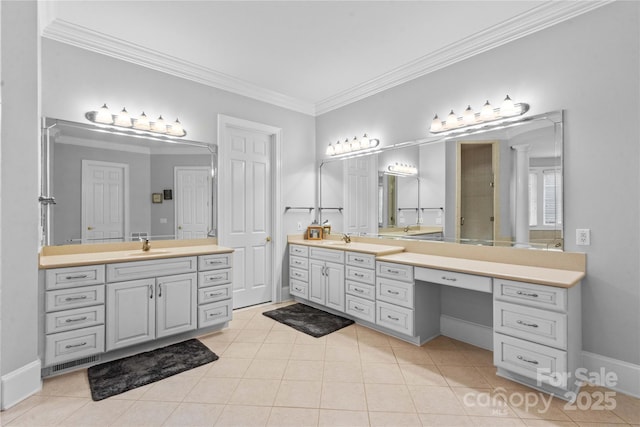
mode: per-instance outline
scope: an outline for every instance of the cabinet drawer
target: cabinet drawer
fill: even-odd
[[[371,285],[353,281],[347,280],[345,283],[345,289],[346,293],[352,295],[363,298],[371,300],[375,300],[375,285]]]
[[[289,251],[290,255],[295,255],[304,257],[308,257],[309,254],[307,246],[297,245],[290,245],[289,247]]]
[[[562,388],[566,388],[567,384],[567,353],[564,351],[518,339],[506,336],[498,333],[494,333],[494,364],[499,367],[544,383],[551,383]]]
[[[201,328],[210,326],[230,321],[232,318],[232,300],[227,300],[223,301],[198,306],[198,327]]]
[[[385,303],[386,302],[376,301],[376,324],[407,335],[413,336],[414,324],[413,310]]]
[[[86,307],[75,309],[55,312],[46,314],[46,334],[56,333],[75,329],[104,324],[105,314],[104,305],[98,305],[96,306]]]
[[[327,261],[331,262],[344,263],[344,251],[340,250],[334,250],[326,249],[311,247],[309,250],[309,257],[315,259]]]
[[[290,267],[293,267],[303,269],[308,269],[308,258],[304,257],[292,256],[290,256]]]
[[[345,266],[345,276],[346,278],[370,284],[375,284],[375,270],[356,267],[349,265]]]
[[[232,261],[233,253],[224,253],[218,254],[204,255],[198,256],[198,270],[201,271],[219,269],[228,268],[232,267]]]
[[[45,365],[47,366],[67,361],[83,358],[98,353],[104,352],[105,345],[104,332],[104,325],[91,327],[48,335],[46,337]]]
[[[88,266],[63,268],[52,269],[46,270],[46,289],[48,290],[81,286],[101,284],[105,283],[105,265],[92,265]]]
[[[376,311],[375,313],[375,302],[371,301],[351,295],[346,295],[345,304],[345,312],[350,315],[375,324]]]
[[[501,279],[494,279],[494,298],[500,300],[559,311],[566,311],[567,307],[567,289],[543,285],[539,285]]]
[[[566,349],[567,343],[567,315],[561,313],[526,307],[519,305],[496,301],[494,304],[494,331],[563,349]]]
[[[414,306],[414,284],[383,278],[378,278],[376,284],[376,299],[394,304],[397,304],[412,309]]]
[[[377,276],[389,278],[413,283],[414,277],[413,267],[408,265],[399,264],[383,262],[377,262]]]
[[[75,288],[55,290],[46,292],[45,310],[49,312],[89,306],[94,305],[103,304],[105,299],[105,285],[96,285],[83,287],[79,289]]]
[[[488,277],[469,274],[421,267],[416,267],[415,272],[415,279],[422,281],[478,291],[489,293],[493,292],[492,283],[492,278]]]
[[[198,273],[198,287],[205,287],[223,284],[228,283],[232,281],[232,270],[230,267],[229,269],[215,270],[202,272]]]
[[[375,255],[359,253],[357,252],[346,252],[345,256],[345,260],[346,264],[366,268],[375,269]]]
[[[106,273],[107,277],[107,282],[115,282],[147,278],[153,278],[161,276],[171,275],[194,272],[197,270],[197,257],[181,257],[179,258],[171,258],[143,261],[108,264]]]
[[[290,279],[290,285],[289,294],[297,296],[308,300],[308,283],[300,281],[295,279]]]
[[[231,283],[221,285],[198,289],[198,303],[199,305],[227,299],[231,299],[233,290]]]
[[[308,270],[304,270],[296,268],[290,268],[290,278],[305,282],[308,282],[309,274]]]

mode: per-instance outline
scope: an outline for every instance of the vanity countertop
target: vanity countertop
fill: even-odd
[[[404,251],[404,247],[375,244],[360,242],[354,242],[346,243],[341,240],[330,239],[316,240],[309,240],[289,238],[289,243],[314,247],[364,253],[371,254],[378,256],[393,254]]]
[[[141,251],[141,244],[131,243],[96,245],[73,245],[57,247],[44,247],[39,257],[39,269],[80,266],[84,265],[101,264],[169,258],[216,254],[233,252],[232,248],[224,247],[210,242],[205,239],[188,241],[163,241],[151,242],[151,249],[147,252]]]
[[[415,266],[487,276],[498,278],[566,288],[576,285],[585,275],[583,271],[566,270],[496,262],[424,254],[409,252],[402,252],[378,257],[377,260]]]

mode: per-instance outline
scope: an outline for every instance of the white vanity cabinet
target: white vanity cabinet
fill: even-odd
[[[47,270],[45,276],[45,346],[44,365],[48,366],[93,355],[104,351],[105,321],[105,272],[104,265],[92,265],[88,266],[59,268]]]
[[[109,351],[162,337],[196,329],[197,325],[196,313],[197,301],[197,257],[192,257],[118,263],[107,265],[106,330],[106,350]],[[158,272],[168,275],[158,276]]]
[[[290,279],[289,294],[305,299],[309,299],[309,252],[307,246],[297,245],[290,245],[289,250],[289,277]]]
[[[499,374],[534,387],[558,394],[577,390],[577,386],[574,382],[576,369],[580,368],[581,342],[581,300],[579,284],[569,288],[563,288],[494,278],[494,362],[498,369]]]
[[[376,274],[375,269],[375,255],[352,252],[346,252],[345,257],[345,313],[357,318],[373,323],[375,323],[376,314],[375,293]]]
[[[308,299],[313,302],[341,312],[345,312],[345,280],[344,251],[340,250],[334,250],[311,247],[309,249],[309,284]]]
[[[198,295],[197,299],[198,303],[198,316],[197,320],[199,328],[207,327],[231,321],[233,308],[232,301],[233,288],[232,285],[233,274],[232,265],[232,253],[221,254],[203,255],[198,257]]]

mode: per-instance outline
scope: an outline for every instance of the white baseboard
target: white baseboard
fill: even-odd
[[[493,332],[492,327],[479,324],[456,318],[445,315],[441,315],[440,320],[440,330],[442,335],[471,344],[484,349],[493,351]]]
[[[1,377],[0,382],[2,389],[2,402],[0,402],[0,409],[5,410],[25,399],[35,393],[41,390],[42,386],[41,375],[41,363],[39,359]]]
[[[616,384],[598,384],[619,392],[639,398],[640,398],[640,365],[637,365],[597,354],[583,351],[582,356],[583,367],[590,373],[597,373],[599,378],[603,376],[599,374],[603,368],[605,373],[611,372],[616,374],[617,378]]]

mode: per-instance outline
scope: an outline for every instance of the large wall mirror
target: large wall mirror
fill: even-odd
[[[319,213],[321,223],[328,220],[336,231],[351,233],[359,232],[386,238],[437,240],[473,244],[527,247],[557,250],[563,249],[563,155],[562,112],[558,111],[519,119],[497,126],[485,127],[471,131],[390,146],[368,156],[325,160],[320,167]],[[344,205],[344,212],[325,212],[323,206]],[[376,217],[372,219],[366,212],[376,211]]]
[[[94,125],[47,118],[43,120],[43,192],[47,197],[41,198],[43,206],[44,245],[122,242],[144,239],[188,239],[214,237],[216,232],[216,178],[217,147],[202,142],[156,137],[133,132],[121,132]]]

